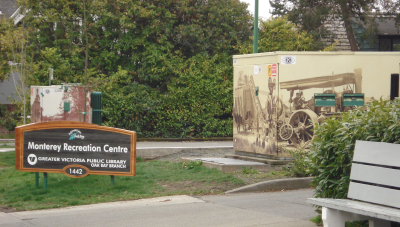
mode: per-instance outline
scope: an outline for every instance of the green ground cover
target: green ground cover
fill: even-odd
[[[194,195],[209,194],[216,194],[244,185],[244,181],[236,177],[232,174],[224,173],[214,169],[210,169],[198,164],[192,168],[182,168],[182,163],[162,161],[137,162],[137,175],[134,177],[115,177],[115,185],[111,186],[110,176],[91,175],[80,179],[71,178],[59,173],[54,173],[48,174],[48,188],[43,190],[43,174],[40,174],[40,184],[39,188],[35,188],[35,174],[30,172],[22,172],[14,169],[15,156],[14,152],[0,153],[0,208],[4,210],[10,209],[15,210],[27,210],[53,208],[116,201],[120,201],[162,196],[182,194]]]

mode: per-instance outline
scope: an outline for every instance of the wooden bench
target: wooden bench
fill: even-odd
[[[350,182],[348,194],[348,199],[308,198],[307,202],[322,207],[322,219],[325,227],[344,227],[346,221],[369,220],[369,227],[391,227],[391,222],[400,222],[400,145],[380,142],[356,141],[354,155],[351,169]]]

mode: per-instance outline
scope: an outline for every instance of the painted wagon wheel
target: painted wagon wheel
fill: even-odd
[[[293,127],[289,124],[285,124],[281,126],[279,131],[279,135],[282,140],[288,140],[292,137],[293,133]]]
[[[317,114],[310,110],[302,109],[304,110],[299,110],[293,113],[290,118],[289,120],[289,124],[293,127],[293,134],[290,138],[291,142],[298,148],[303,148],[308,146],[314,137],[314,124],[318,123],[318,118]]]

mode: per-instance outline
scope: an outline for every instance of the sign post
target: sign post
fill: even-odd
[[[45,189],[47,186],[47,173],[63,173],[69,177],[78,178],[84,177],[90,174],[115,176],[136,176],[136,132],[115,128],[100,126],[93,124],[81,122],[65,121],[36,123],[17,127],[15,131],[16,151],[15,163],[17,170],[31,172],[44,172]],[[38,175],[36,175],[35,186],[38,186]]]

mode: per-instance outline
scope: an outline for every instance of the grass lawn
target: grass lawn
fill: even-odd
[[[210,169],[200,165],[194,165],[188,168],[180,163],[161,161],[137,162],[137,173],[135,177],[128,177],[116,176],[114,186],[111,186],[110,176],[91,175],[83,178],[71,178],[59,173],[48,173],[48,188],[43,190],[43,173],[40,174],[40,184],[39,188],[34,188],[35,174],[30,172],[22,172],[15,169],[15,152],[0,153],[0,211],[9,209],[16,210],[27,210],[53,208],[115,201],[119,201],[161,196],[183,194],[191,195],[214,194],[220,193],[246,184],[243,180],[236,177],[232,174],[224,173],[214,169]]]

